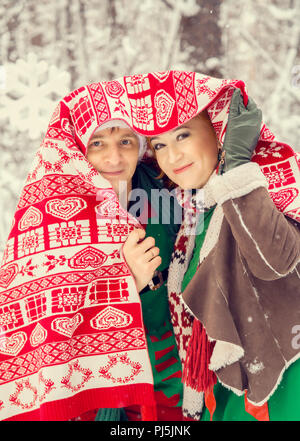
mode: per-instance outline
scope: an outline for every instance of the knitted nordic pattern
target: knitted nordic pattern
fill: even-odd
[[[180,356],[183,366],[185,366],[191,355],[191,350],[188,349],[192,332],[194,319],[190,310],[182,301],[181,290],[183,278],[186,272],[191,259],[195,244],[196,227],[199,217],[203,211],[212,207],[215,203],[208,185],[194,195],[189,192],[181,192],[177,189],[176,193],[177,199],[181,206],[185,208],[184,212],[185,216],[177,236],[171,261],[169,268],[168,287],[171,316]],[[189,383],[184,374],[184,384],[183,413],[185,417],[192,418],[196,420],[200,419],[203,402],[203,393],[204,389],[197,391],[195,387],[188,386]],[[199,337],[206,339],[206,334],[204,330]],[[220,207],[216,207],[217,214]],[[206,234],[204,244],[207,238],[207,232]],[[204,369],[206,375],[208,369]]]
[[[130,231],[139,223],[121,208],[116,195],[111,186],[86,159],[88,141],[97,127],[111,119],[122,119],[139,134],[150,136],[175,128],[206,108],[221,144],[224,138],[231,96],[235,88],[241,88],[246,103],[247,95],[243,81],[219,79],[191,72],[168,71],[126,76],[117,80],[91,84],[77,89],[60,101],[53,114],[44,139],[37,152],[18,203],[0,267],[0,419],[48,420],[71,419],[93,408],[110,408],[137,404],[154,405],[152,372],[148,357],[139,296],[132,276],[120,251]],[[253,160],[258,162],[269,183],[269,192],[279,210],[296,220],[300,219],[299,171],[300,161],[290,147],[277,141],[264,124]],[[183,313],[180,320],[185,324],[181,336],[180,325],[175,326],[180,351],[186,346],[190,332],[190,316]],[[177,253],[191,252],[193,247],[182,239]],[[144,415],[152,415],[145,408]]]

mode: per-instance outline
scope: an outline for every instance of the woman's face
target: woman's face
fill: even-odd
[[[205,110],[183,125],[175,129],[157,136],[150,138],[151,145],[155,150],[156,158],[161,169],[174,183],[184,189],[193,189],[202,188],[206,183],[217,165],[218,147],[217,138],[209,117],[206,111]]]

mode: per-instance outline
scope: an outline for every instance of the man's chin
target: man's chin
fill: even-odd
[[[132,185],[131,180],[127,181],[123,179],[117,179],[113,180],[109,179],[110,184],[111,184],[113,189],[118,196],[119,198],[120,196],[121,195],[128,194],[128,192],[130,192],[132,188]]]

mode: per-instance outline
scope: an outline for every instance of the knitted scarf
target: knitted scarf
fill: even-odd
[[[0,420],[68,420],[94,408],[116,408],[139,404],[144,407],[142,413],[144,419],[155,419],[153,380],[147,349],[139,295],[133,278],[121,252],[122,245],[133,228],[140,226],[139,222],[122,208],[112,187],[86,159],[87,145],[92,134],[103,123],[111,119],[123,119],[133,130],[142,135],[150,136],[174,129],[206,108],[221,144],[225,135],[230,99],[235,88],[240,88],[246,104],[247,94],[243,81],[214,78],[193,72],[168,71],[126,76],[117,80],[90,84],[77,89],[61,100],[54,111],[43,141],[36,154],[17,205],[0,268]],[[300,220],[299,169],[299,156],[287,145],[279,142],[263,123],[253,161],[258,162],[269,183],[269,192],[278,209],[296,220]],[[180,303],[180,294],[175,290],[170,293],[170,307],[180,355],[184,362],[192,329],[190,317]],[[185,394],[186,412],[194,415],[199,393],[187,385]],[[184,253],[184,239],[176,247]]]

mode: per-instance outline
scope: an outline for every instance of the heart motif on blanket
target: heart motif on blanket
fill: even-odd
[[[33,347],[37,346],[41,344],[46,340],[47,336],[47,332],[45,328],[39,323],[38,323],[31,334],[30,338],[30,342]]]
[[[96,329],[102,329],[100,330],[108,329],[112,327],[120,328],[128,326],[133,320],[133,316],[119,309],[109,306],[105,308],[90,321],[91,326]]]
[[[159,90],[155,95],[154,99],[154,103],[156,110],[156,121],[159,127],[165,127],[168,123],[171,117],[172,113],[175,103],[174,99],[165,91],[163,90]]]
[[[291,210],[289,211],[285,213],[285,214],[294,219],[298,222],[300,222],[300,208],[295,208],[297,209]]]
[[[83,316],[79,313],[77,314],[71,318],[67,317],[58,318],[52,321],[51,326],[52,329],[57,332],[67,337],[72,337],[74,333],[77,328],[83,321]]]
[[[281,208],[282,212],[288,205],[290,205],[298,195],[299,191],[295,188],[286,188],[288,189],[281,190],[277,192],[270,192],[270,196],[276,206]]]
[[[69,220],[80,212],[87,207],[86,202],[80,198],[71,197],[64,199],[54,199],[48,202],[47,203],[45,208],[47,213],[65,220]]]
[[[37,226],[40,225],[43,219],[43,216],[40,210],[32,206],[28,208],[28,209],[24,214],[19,222],[18,226],[19,230],[23,231],[31,227]]]
[[[26,333],[22,332],[18,332],[16,333],[15,333],[9,337],[5,336],[0,338],[0,353],[7,355],[14,356],[15,356],[21,351],[25,344],[27,340],[27,336]]]
[[[6,268],[0,270],[0,286],[6,288],[7,288],[16,276],[18,272],[18,265],[13,263],[13,264],[8,265]]]

